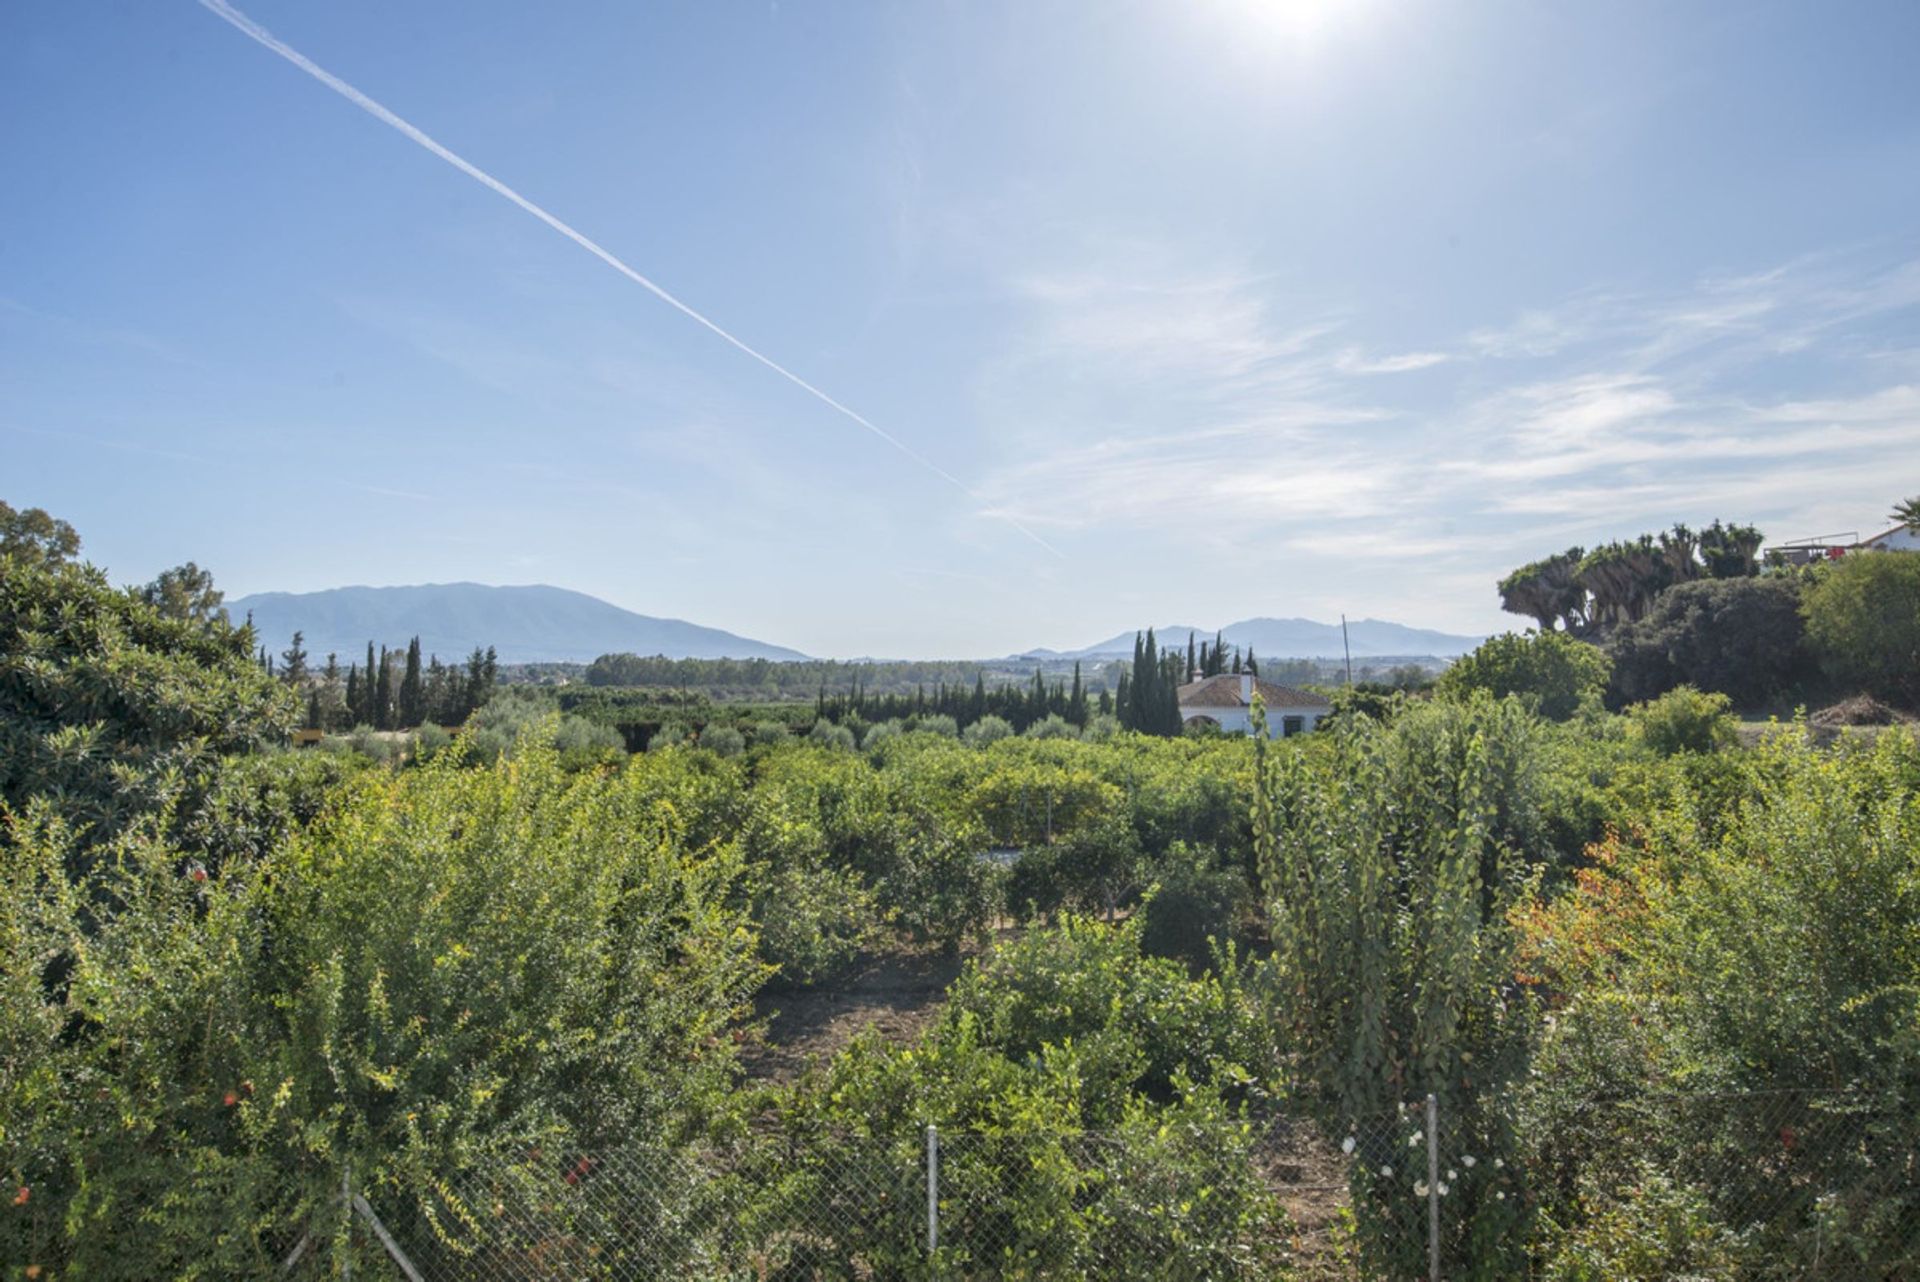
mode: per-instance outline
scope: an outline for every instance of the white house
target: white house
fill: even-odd
[[[1182,723],[1211,722],[1227,733],[1252,734],[1251,705],[1256,689],[1263,701],[1269,736],[1284,737],[1313,730],[1321,719],[1332,711],[1331,704],[1318,696],[1244,674],[1229,674],[1200,679],[1180,686],[1176,694]]]
[[[1860,550],[1900,551],[1920,551],[1920,529],[1903,524],[1874,537],[1862,541],[1857,545]]]

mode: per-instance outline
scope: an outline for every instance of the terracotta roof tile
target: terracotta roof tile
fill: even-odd
[[[1177,692],[1177,702],[1182,707],[1236,707],[1247,706],[1241,697],[1241,676],[1233,674],[1224,674],[1181,685]],[[1331,709],[1331,703],[1317,695],[1257,678],[1254,684],[1267,707]]]

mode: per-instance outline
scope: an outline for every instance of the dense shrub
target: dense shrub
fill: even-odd
[[[1838,680],[1855,684],[1874,695],[1907,706],[1920,707],[1920,554],[1867,552],[1850,556],[1821,570],[1805,592],[1804,605],[1808,637],[1823,667]]]
[[[815,723],[808,735],[809,741],[822,746],[852,750],[856,745],[856,735],[853,729],[845,725],[839,725],[825,719],[821,719]]]
[[[1253,897],[1244,870],[1217,867],[1207,853],[1195,855],[1181,849],[1157,870],[1157,886],[1140,911],[1144,923],[1141,947],[1148,954],[1180,960],[1196,972],[1212,964],[1217,946],[1242,939],[1253,912]]]
[[[1694,1220],[1742,1227],[1754,1257],[1803,1273],[1812,1264],[1807,1245],[1824,1240],[1830,1258],[1894,1259],[1920,1210],[1920,1187],[1908,1160],[1920,1136],[1912,1110],[1920,1079],[1920,954],[1910,924],[1920,917],[1919,743],[1908,732],[1888,731],[1874,746],[1816,750],[1798,732],[1773,735],[1758,751],[1757,776],[1767,783],[1726,800],[1677,798],[1601,849],[1569,894],[1526,911],[1524,967],[1545,987],[1564,996],[1536,1056],[1525,1127],[1538,1147],[1539,1195],[1555,1222],[1577,1231],[1569,1249],[1643,1213],[1633,1203],[1649,1162],[1674,1182],[1675,1198],[1705,1202]],[[1691,812],[1702,803],[1729,811],[1718,824],[1702,825]]]
[[[898,1201],[848,1189],[846,1171],[914,1171],[923,1157],[921,1131],[931,1122],[941,1133],[942,1251],[930,1267],[933,1277],[1272,1277],[1279,1267],[1283,1217],[1251,1156],[1252,1131],[1233,1124],[1232,1099],[1251,1095],[1276,1062],[1267,1026],[1245,990],[1237,963],[1224,978],[1189,979],[1178,963],[1140,955],[1137,927],[1110,928],[1074,920],[994,951],[955,984],[950,1008],[917,1045],[893,1047],[874,1035],[857,1040],[817,1079],[801,1082],[782,1100],[781,1123],[788,1140],[762,1183],[823,1254],[809,1263],[823,1275],[911,1276],[929,1268],[914,1230],[916,1181]]]
[[[1525,888],[1539,812],[1541,724],[1516,701],[1476,692],[1466,699],[1410,707],[1389,726],[1361,717],[1330,733],[1327,758],[1314,759],[1258,741],[1262,760],[1255,826],[1263,884],[1270,908],[1280,1034],[1298,1059],[1300,1096],[1340,1128],[1429,1093],[1438,1097],[1455,1145],[1484,1159],[1513,1157],[1513,1137],[1487,1093],[1524,1076],[1531,1023],[1529,1005],[1512,981],[1515,940],[1507,915]],[[1449,1277],[1511,1277],[1521,1264],[1524,1222],[1521,1204],[1480,1183],[1456,1187],[1445,1223]],[[1394,1277],[1413,1273],[1423,1264],[1420,1239],[1405,1232],[1406,1188],[1371,1161],[1354,1168],[1352,1190],[1363,1252],[1372,1269]]]
[[[1680,686],[1651,701],[1634,705],[1626,710],[1635,738],[1659,756],[1670,756],[1680,753],[1707,753],[1731,746],[1737,741],[1736,723],[1730,713],[1730,701],[1726,695],[1704,693],[1690,686]]]
[[[959,734],[957,723],[953,717],[943,714],[933,714],[916,717],[912,727],[916,732],[923,732],[938,735],[945,738],[957,738]]]
[[[1681,684],[1729,696],[1736,705],[1751,706],[1782,696],[1809,675],[1799,580],[1784,574],[1763,577],[1695,580],[1662,591],[1645,617],[1618,630],[1607,646],[1613,661],[1610,695],[1615,704],[1650,700]]]
[[[700,746],[721,756],[728,757],[736,756],[745,750],[746,743],[745,736],[737,729],[731,726],[720,725],[709,727],[702,731],[699,740]]]
[[[1490,638],[1474,651],[1456,660],[1435,683],[1438,695],[1456,699],[1480,690],[1497,697],[1517,695],[1542,716],[1555,721],[1568,720],[1584,705],[1596,700],[1608,681],[1609,661],[1604,651],[1558,632],[1531,632],[1520,634],[1510,633]]]
[[[1077,739],[1081,736],[1079,729],[1058,714],[1049,714],[1048,716],[1029,725],[1024,733],[1025,737],[1032,739]]]
[[[296,718],[296,699],[253,662],[253,635],[218,620],[171,619],[133,593],[111,589],[100,570],[23,555],[0,556],[0,803],[19,808],[35,795],[58,797],[61,817],[74,832],[76,858],[86,842],[103,841],[169,806],[201,808],[225,756],[284,742]]]
[[[49,817],[22,819],[0,866],[0,1147],[36,1211],[0,1220],[0,1257],[83,1277],[266,1276],[300,1228],[313,1228],[325,1253],[346,1164],[399,1233],[427,1239],[431,1190],[474,1166],[539,1145],[561,1153],[671,1133],[700,1119],[731,1080],[731,1040],[723,1036],[761,975],[744,917],[731,906],[742,865],[729,849],[689,850],[673,814],[651,803],[640,775],[568,775],[550,745],[523,744],[512,763],[477,770],[448,753],[421,771],[359,773],[336,804],[265,857],[206,873],[150,831],[131,832],[95,874],[70,885],[60,871],[69,838]],[[64,984],[49,990],[39,978],[64,957]]]
[[[1005,720],[997,716],[987,715],[977,720],[968,726],[963,735],[965,742],[977,746],[985,746],[1006,738],[1013,734],[1012,726]]]

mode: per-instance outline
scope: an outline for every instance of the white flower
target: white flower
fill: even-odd
[[[1504,1166],[1504,1160],[1500,1158],[1496,1158],[1494,1161],[1494,1165],[1496,1169],[1502,1169]]]
[[[1380,1175],[1383,1177],[1391,1177],[1393,1174],[1393,1169],[1391,1165],[1382,1165],[1380,1168]]]
[[[1414,1185],[1414,1191],[1417,1197],[1425,1198],[1428,1194],[1428,1185],[1423,1181],[1416,1181]]]
[[[1505,1195],[1504,1191],[1496,1191],[1496,1199],[1503,1201],[1505,1200]]]
[[[1408,1143],[1410,1147],[1417,1147],[1421,1142],[1423,1138],[1423,1133],[1419,1131],[1415,1131],[1410,1137]]]
[[[1449,1187],[1447,1183],[1443,1181],[1437,1185],[1437,1193],[1443,1197],[1447,1195],[1449,1191]]]
[[[1469,1169],[1474,1167],[1477,1159],[1471,1154],[1462,1155],[1462,1164]]]
[[[1453,1181],[1457,1179],[1457,1171],[1451,1168],[1449,1168],[1447,1172],[1447,1178],[1449,1181]]]
[[[1341,1147],[1344,1154],[1351,1155],[1354,1151],[1356,1147],[1356,1137],[1350,1135],[1342,1141]]]

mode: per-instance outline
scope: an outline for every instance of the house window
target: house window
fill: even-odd
[[[1283,737],[1290,737],[1304,732],[1305,726],[1304,717],[1299,715],[1283,716],[1282,723],[1282,731]]]

